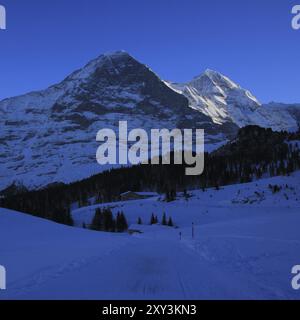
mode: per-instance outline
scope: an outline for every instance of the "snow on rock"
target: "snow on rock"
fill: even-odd
[[[205,150],[211,152],[232,138],[240,127],[250,124],[254,124],[279,130],[290,130],[295,129],[300,118],[300,109],[292,106],[261,105],[252,94],[218,72],[207,70],[187,84],[174,84],[163,81],[149,68],[123,51],[118,51],[101,55],[67,77],[61,82],[41,91],[34,92],[0,101],[0,125],[1,129],[0,146],[0,191],[14,183],[20,183],[31,189],[38,188],[57,182],[68,183],[82,179],[110,168],[110,166],[99,166],[96,161],[95,153],[97,148],[96,137],[97,131],[106,127],[117,131],[118,121],[127,119],[130,130],[134,128],[142,128],[148,131],[158,128],[200,128],[205,130]]]
[[[68,183],[85,178],[110,168],[110,166],[99,166],[96,160],[96,150],[99,145],[96,141],[96,135],[99,129],[108,128],[118,131],[118,121],[128,120],[128,129],[142,128],[148,131],[159,128],[175,129],[179,127],[194,128],[197,124],[206,131],[206,141],[208,150],[214,149],[222,142],[227,140],[227,131],[216,125],[206,116],[189,108],[187,99],[169,88],[163,81],[146,66],[140,63],[127,53],[120,51],[99,56],[82,68],[74,72],[61,82],[44,90],[0,101],[0,125],[1,129],[0,146],[0,191],[14,183],[21,183],[31,189],[45,186],[57,182]]]
[[[190,103],[190,107],[197,110],[210,117],[214,123],[222,124],[228,122],[232,122],[241,127],[248,125],[259,125],[263,127],[269,127],[275,130],[293,130],[297,129],[297,120],[293,115],[284,108],[279,108],[274,106],[262,105],[254,96],[251,92],[242,88],[227,77],[213,70],[206,70],[205,72],[188,83],[182,84],[172,83],[170,82],[167,84],[177,92],[186,96]]]

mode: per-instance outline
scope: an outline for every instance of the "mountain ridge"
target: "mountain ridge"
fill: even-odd
[[[215,71],[208,70],[188,83],[175,85],[163,80],[147,66],[141,63],[123,50],[101,55],[66,77],[62,81],[43,90],[32,92],[0,101],[0,125],[2,129],[0,140],[0,190],[16,182],[34,188],[41,187],[52,183],[77,181],[109,168],[109,166],[100,167],[96,162],[95,155],[97,144],[95,139],[97,131],[103,128],[117,129],[118,121],[128,120],[128,129],[143,128],[147,131],[153,128],[200,128],[206,131],[206,151],[214,150],[232,138],[237,132],[238,128],[250,124],[256,124],[278,130],[295,128],[300,112],[286,107],[284,112],[276,107],[270,107],[271,113],[248,91],[242,88],[227,77]]]
[[[285,130],[294,131],[298,129],[299,116],[294,117],[293,112],[284,108],[281,109],[273,106],[270,109],[268,104],[261,104],[255,96],[250,91],[243,88],[224,75],[211,69],[207,69],[202,73],[186,83],[179,83],[165,82],[177,92],[184,95],[188,98],[191,107],[210,117],[214,123],[221,124],[227,121],[235,123],[239,127],[243,127],[249,125],[259,125],[263,127],[269,127],[276,131]],[[275,113],[273,117],[271,113]]]

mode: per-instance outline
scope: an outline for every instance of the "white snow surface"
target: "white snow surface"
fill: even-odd
[[[167,203],[158,197],[144,200],[122,202],[102,205],[111,207],[115,214],[119,209],[124,211],[132,229],[139,229],[142,233],[133,235],[96,232],[78,228],[67,227],[20,213],[0,208],[0,263],[6,267],[8,276],[7,291],[0,291],[0,299],[300,299],[300,293],[292,289],[291,284],[292,277],[291,270],[293,266],[300,263],[300,171],[288,177],[280,177],[270,178],[246,184],[223,187],[219,190],[209,189],[205,191],[197,190],[189,192],[192,197],[185,199],[181,194],[176,201]],[[78,226],[84,221],[89,223],[95,209],[98,205],[73,210],[73,216]],[[166,227],[159,225],[152,226],[148,224],[152,212],[157,215],[160,221],[163,212],[172,217],[177,228]],[[273,194],[269,185],[276,185],[282,187],[278,193]],[[195,239],[191,237],[191,222],[195,225]],[[138,217],[142,218],[144,225],[135,224]],[[182,232],[182,240],[178,237]]]

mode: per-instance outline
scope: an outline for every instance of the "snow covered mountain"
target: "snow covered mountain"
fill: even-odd
[[[256,124],[277,130],[295,128],[297,124],[296,118],[300,119],[300,112],[292,111],[297,109],[271,106],[262,106],[250,92],[241,88],[226,77],[216,72],[208,70],[187,84],[174,84],[163,81],[145,65],[137,61],[126,52],[120,51],[99,56],[61,82],[42,91],[34,92],[0,101],[0,190],[19,182],[30,188],[39,187],[58,182],[70,182],[85,178],[109,167],[97,165],[95,155],[97,147],[96,134],[101,128],[111,128],[117,131],[118,121],[127,119],[129,128],[143,128],[149,131],[153,128],[205,128],[206,140],[205,150],[210,151],[225,143],[237,132],[238,128],[248,124]]]
[[[96,141],[96,135],[99,130],[105,128],[111,128],[117,130],[119,120],[127,120],[129,129],[136,128],[143,128],[147,130],[154,128],[205,128],[208,146],[226,140],[228,135],[236,130],[236,126],[232,124],[219,125],[213,123],[209,117],[190,108],[187,98],[172,90],[155,74],[147,67],[137,61],[124,51],[109,54],[105,54],[90,62],[83,68],[74,72],[60,83],[38,92],[33,92],[17,97],[4,100],[0,102],[0,125],[1,129],[0,146],[0,190],[14,183],[20,182],[29,187],[38,187],[57,182],[70,182],[84,178],[108,168],[100,165],[96,162],[96,150],[99,145]]]
[[[300,119],[299,115],[293,114],[292,109],[278,107],[278,104],[268,105],[262,105],[249,91],[242,88],[227,77],[215,71],[207,70],[205,72],[188,83],[182,84],[166,82],[167,84],[177,92],[186,96],[189,101],[190,107],[210,117],[214,123],[221,124],[227,122],[232,122],[241,127],[248,125],[258,125],[262,127],[269,127],[275,130],[295,130],[297,127],[297,118]]]

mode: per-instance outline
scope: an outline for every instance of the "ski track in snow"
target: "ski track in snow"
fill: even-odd
[[[113,254],[121,248],[117,248],[104,255],[91,257],[86,259],[82,258],[76,259],[68,263],[60,265],[55,265],[48,267],[44,268],[25,278],[15,282],[10,285],[10,295],[15,298],[17,298],[20,296],[28,294],[33,291],[37,289],[44,284],[55,279],[60,278],[74,271],[83,270],[88,266],[97,263],[107,257],[108,255]]]
[[[131,224],[139,215],[146,224],[153,212],[161,218],[161,213],[165,211],[178,225],[178,229],[160,226],[132,225],[132,229],[139,229],[144,233],[131,235],[96,232],[59,225],[45,220],[0,208],[0,264],[7,266],[8,276],[7,291],[0,291],[0,299],[165,299],[300,299],[300,292],[291,289],[291,267],[300,263],[299,208],[299,183],[300,171],[289,177],[278,177],[247,184],[224,187],[220,190],[195,191],[188,201],[182,199],[169,203],[161,202],[157,198],[144,200],[114,203],[114,212],[122,208]],[[239,203],[258,189],[265,192],[265,198],[263,202],[253,205]],[[79,225],[83,218],[89,220],[96,207],[100,205],[78,209],[73,212]],[[268,187],[269,183],[288,184],[290,187],[280,193],[272,194]],[[195,222],[195,239],[191,237],[191,221]],[[283,196],[283,192],[289,192],[288,200]],[[231,199],[238,199],[237,204],[233,204]],[[179,232],[183,235],[180,241]]]
[[[80,285],[80,298],[105,299],[123,299],[127,298],[136,299],[153,299],[157,297],[179,299],[195,299],[220,298],[228,296],[234,297],[237,293],[231,283],[238,279],[240,284],[250,286],[244,297],[249,297],[249,292],[253,294],[253,298],[265,296],[278,299],[286,297],[280,292],[276,292],[273,287],[258,283],[251,278],[254,274],[251,265],[251,260],[243,261],[242,255],[237,251],[233,253],[240,258],[240,264],[238,269],[231,265],[229,267],[224,264],[215,264],[215,256],[207,257],[198,249],[203,245],[192,241],[173,241],[157,239],[150,239],[137,236],[103,256],[97,256],[86,259],[79,259],[65,265],[50,267],[22,280],[12,284],[8,295],[17,299],[52,299],[66,299],[72,297],[72,293],[76,292],[79,278],[84,280]],[[109,282],[113,280],[118,286],[110,287]],[[65,288],[69,287],[67,291],[63,290],[55,291],[60,287]],[[246,278],[240,275],[247,269]],[[90,274],[98,276],[90,278]],[[243,292],[238,295],[243,297]],[[230,250],[236,250],[233,246]],[[190,275],[187,270],[191,271]]]

